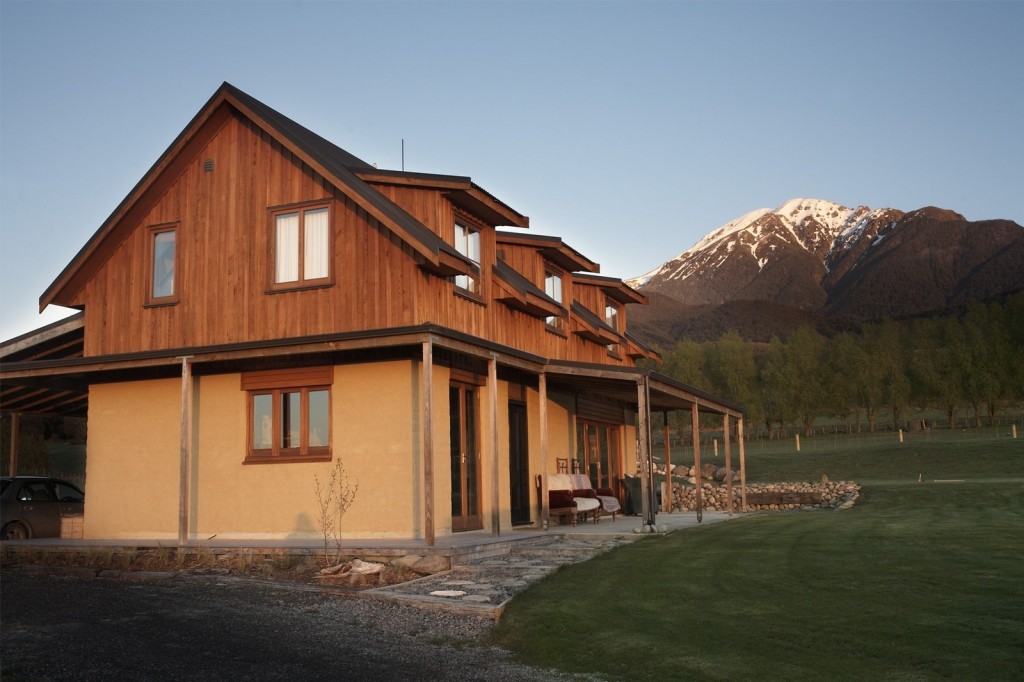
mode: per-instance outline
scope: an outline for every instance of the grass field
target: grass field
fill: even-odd
[[[494,633],[495,642],[513,650],[529,663],[629,680],[1017,680],[1024,679],[1024,440],[979,431],[921,435],[902,444],[873,438],[819,452],[792,452],[783,447],[746,450],[751,480],[814,480],[822,474],[865,484],[859,503],[850,511],[756,514],[728,522],[645,539],[580,565],[569,566],[518,596],[509,606]]]

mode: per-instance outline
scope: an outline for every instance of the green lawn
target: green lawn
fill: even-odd
[[[1001,680],[1024,679],[1024,442],[994,434],[969,440],[949,434],[888,445],[871,440],[865,447],[839,449],[831,454],[747,449],[752,480],[812,480],[824,470],[831,477],[864,481],[860,502],[850,511],[762,514],[643,540],[585,563],[567,567],[521,594],[510,604],[494,634],[495,642],[517,652],[526,662],[565,670],[602,673],[612,679],[743,680]]]

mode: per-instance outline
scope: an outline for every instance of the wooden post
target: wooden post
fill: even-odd
[[[11,419],[10,449],[9,460],[9,475],[13,477],[17,475],[17,468],[18,452],[20,445],[19,441],[20,421],[20,412],[11,412]]]
[[[731,458],[730,419],[727,413],[723,417],[724,446],[725,454],[725,464],[727,472],[726,480],[727,494],[727,509],[729,517],[732,517],[734,512]]]
[[[540,433],[541,443],[541,484],[540,488],[541,502],[541,518],[543,530],[549,530],[549,515],[548,476],[550,475],[548,438],[549,440],[548,425],[547,388],[546,373],[542,371],[538,378],[539,404]]]
[[[663,411],[663,427],[665,450],[664,454],[666,473],[666,495],[663,501],[663,510],[672,513],[673,509],[673,494],[671,457],[670,430],[668,420],[668,410]]]
[[[188,544],[189,508],[189,498],[191,443],[192,417],[191,413],[192,393],[191,356],[183,356],[181,360],[181,400],[179,456],[179,501],[178,544],[180,548]]]
[[[902,443],[904,442],[904,436],[902,428],[900,429],[899,430],[899,442]]]
[[[1017,431],[1016,422],[1011,425],[1012,438],[1015,439],[1017,438]]]
[[[800,452],[801,448],[800,441],[800,436],[798,432],[795,436],[795,440],[796,452]]]
[[[699,416],[697,403],[693,402],[691,409],[692,426],[693,436],[694,460],[696,489],[695,502],[698,523],[702,522],[703,505],[702,494],[702,477],[700,455]]]
[[[500,536],[500,494],[499,457],[498,418],[498,387],[496,354],[492,354],[488,362],[488,373],[489,395],[491,406],[490,422],[491,436],[491,455],[492,483],[491,516],[492,536]]]
[[[717,438],[713,438],[712,441],[713,442],[714,456],[716,460],[719,455],[718,448],[718,443]]]
[[[421,371],[422,397],[422,420],[424,493],[424,538],[426,545],[433,546],[435,542],[433,507],[434,498],[433,451],[432,424],[432,387],[433,367],[432,338],[422,344],[422,350],[423,358]]]
[[[638,399],[637,444],[640,463],[640,467],[642,494],[642,512],[645,524],[650,526],[654,525],[654,504],[656,499],[653,487],[648,434],[649,430],[649,407],[646,386],[647,379],[645,375],[643,380],[637,382]]]
[[[748,512],[747,503],[746,476],[745,463],[744,438],[744,428],[743,430],[744,421],[741,415],[737,421],[737,438],[739,446],[740,468],[741,492],[741,508],[743,512]]]

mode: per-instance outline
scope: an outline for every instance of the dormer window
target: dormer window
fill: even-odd
[[[545,292],[548,296],[561,305],[563,305],[563,283],[561,273],[557,272],[550,268],[545,268]],[[544,319],[548,326],[555,329],[562,329],[564,321],[562,317],[554,316],[548,316]]]
[[[608,326],[618,333],[620,332],[619,323],[619,305],[609,299],[607,299],[605,309],[605,321]],[[619,344],[615,343],[607,344],[607,349],[608,353],[617,357],[619,354]]]
[[[288,208],[276,210],[272,213],[273,245],[273,272],[272,289],[279,289],[321,285],[330,282],[330,264],[331,242],[329,208],[325,205]]]
[[[480,232],[456,221],[454,231],[454,246],[459,253],[471,260],[479,266],[481,260],[480,247]],[[480,293],[480,287],[476,279],[469,275],[456,275],[455,280],[455,285],[460,288],[473,293]]]

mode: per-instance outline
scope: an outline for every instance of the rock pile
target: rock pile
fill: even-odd
[[[859,496],[860,484],[844,481],[834,482],[824,480],[820,483],[797,483],[747,484],[747,510],[778,510],[797,509],[810,510],[814,509],[833,510],[851,508]],[[702,486],[702,509],[709,511],[727,511],[728,494],[726,485],[706,482]],[[675,510],[692,511],[696,510],[696,489],[694,485],[673,482],[673,501]],[[734,510],[741,509],[741,492],[736,475],[733,486]]]

